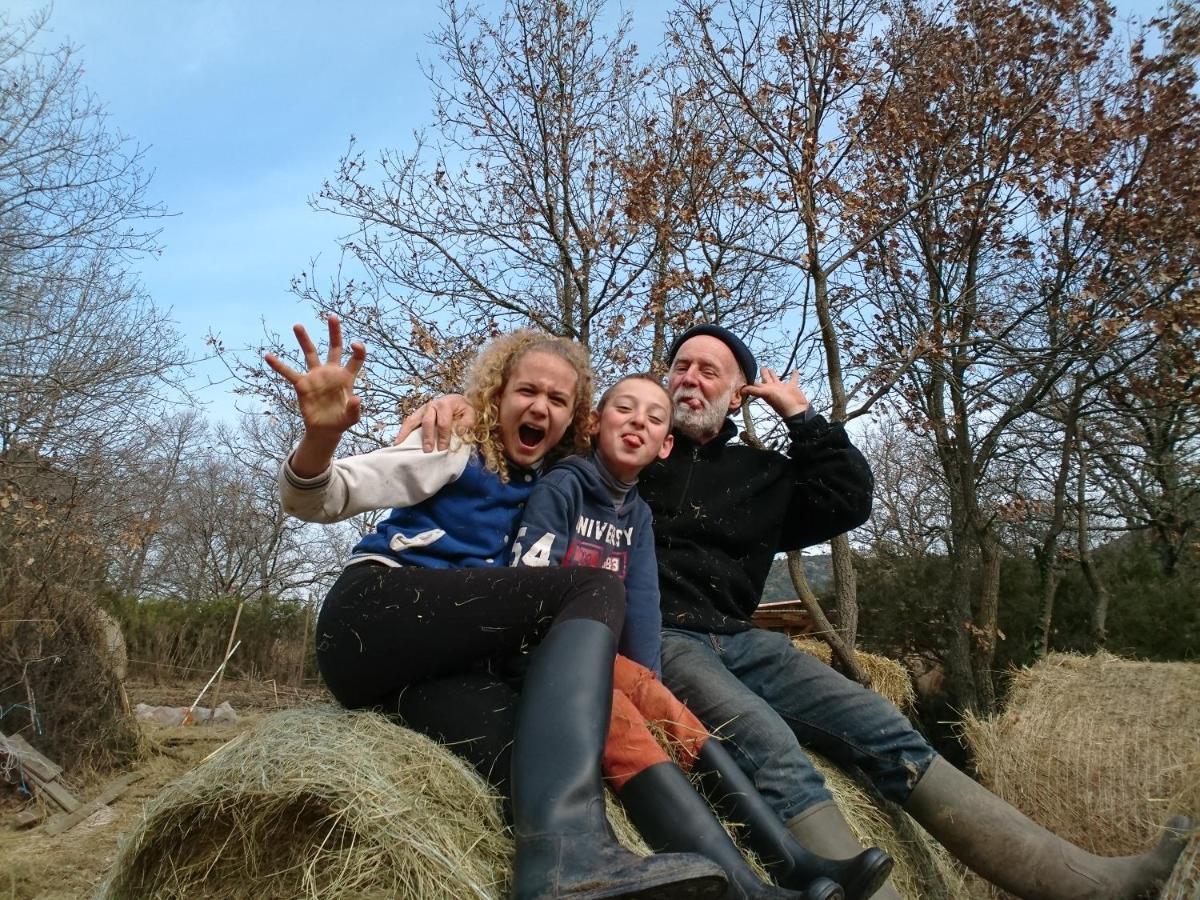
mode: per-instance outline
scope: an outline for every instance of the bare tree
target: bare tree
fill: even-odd
[[[155,250],[153,220],[162,210],[144,199],[148,181],[139,148],[110,128],[103,108],[83,86],[80,66],[69,47],[46,51],[37,48],[46,13],[16,22],[0,13],[0,636],[0,706],[12,711],[14,691],[42,745],[60,759],[129,757],[138,754],[137,728],[119,702],[111,662],[97,644],[101,631],[95,598],[107,585],[114,561],[143,515],[129,499],[147,436],[169,408],[173,381],[186,357],[174,329],[146,297],[130,267],[132,259]]]
[[[1093,476],[1119,516],[1118,527],[1147,532],[1164,576],[1174,576],[1200,525],[1200,407],[1195,396],[1200,379],[1191,347],[1185,358],[1174,347],[1161,345],[1140,368],[1108,386],[1088,438],[1089,455],[1093,461]]]
[[[50,14],[46,11],[16,22],[0,13],[0,66],[5,88],[0,93],[0,277],[7,287],[0,295],[17,306],[37,300],[35,294],[22,293],[27,281],[47,276],[57,281],[73,270],[87,276],[87,262],[98,252],[142,253],[153,249],[154,232],[146,222],[163,211],[145,200],[148,177],[142,166],[142,149],[108,127],[104,106],[83,86],[81,67],[72,48],[66,45],[45,53],[34,46]],[[79,271],[66,264],[73,259],[84,263]]]
[[[743,148],[723,143],[702,97],[666,62],[645,65],[629,39],[629,17],[621,15],[606,32],[601,26],[604,0],[567,4],[550,0],[510,0],[496,18],[449,0],[443,24],[430,37],[439,61],[425,70],[436,101],[432,124],[405,149],[383,150],[374,161],[355,145],[311,204],[348,222],[340,262],[333,273],[301,272],[293,288],[319,310],[337,312],[351,333],[370,347],[370,366],[362,387],[368,425],[359,437],[367,441],[431,394],[457,389],[480,341],[501,328],[531,325],[587,343],[602,378],[614,371],[659,366],[668,338],[699,319],[721,320],[750,334],[772,327],[792,305],[794,288],[777,276],[778,264],[739,245],[758,247],[765,239],[766,217],[737,191]],[[247,388],[276,405],[288,403],[255,363],[233,367]],[[272,334],[266,344],[287,351]]]
[[[440,63],[425,70],[436,104],[431,132],[417,135],[412,150],[384,150],[373,166],[353,143],[337,173],[314,200],[314,207],[346,218],[351,230],[342,247],[360,274],[322,290],[307,272],[297,283],[298,292],[341,316],[349,331],[373,346],[375,367],[386,372],[394,390],[453,387],[461,381],[461,361],[476,349],[479,337],[500,328],[526,324],[582,341],[603,361],[610,346],[636,328],[643,306],[632,295],[645,295],[654,240],[629,216],[622,154],[639,139],[635,104],[645,88],[646,74],[628,37],[629,18],[623,16],[608,35],[599,28],[600,0],[568,4],[549,0],[510,0],[495,20],[456,0],[446,0],[444,24],[430,36]]]
[[[832,419],[839,422],[866,413],[896,379],[903,367],[894,363],[873,367],[855,344],[862,326],[870,327],[859,280],[851,270],[862,247],[888,230],[900,213],[868,219],[861,214],[872,205],[874,186],[861,164],[861,145],[889,113],[899,51],[887,55],[883,41],[888,7],[873,0],[821,0],[817,2],[750,0],[684,0],[672,20],[672,37],[692,80],[719,124],[715,139],[742,149],[741,201],[769,214],[755,246],[746,246],[731,235],[733,248],[756,253],[802,285],[805,312],[814,314],[795,329],[787,368],[812,360],[820,364],[820,384],[828,391]],[[857,630],[855,579],[849,541],[844,535],[831,541],[840,639],[852,650]]]
[[[128,257],[154,250],[153,233],[146,224],[161,211],[143,199],[147,181],[139,149],[108,128],[102,107],[82,86],[80,69],[68,47],[46,53],[33,49],[45,15],[15,24],[0,18],[0,233],[0,448],[5,488],[21,502],[44,506],[46,514],[27,521],[30,531],[10,534],[11,541],[38,549],[22,560],[23,576],[70,580],[70,562],[83,558],[83,544],[95,549],[124,529],[107,500],[123,476],[123,468],[167,406],[171,381],[186,357],[168,320],[153,307],[128,269]]]
[[[992,665],[999,633],[997,604],[1004,500],[996,479],[1000,459],[1010,451],[1015,424],[1037,413],[1061,385],[1080,378],[1077,397],[1119,376],[1143,355],[1174,290],[1194,276],[1190,174],[1170,181],[1162,166],[1195,173],[1194,143],[1177,137],[1192,133],[1198,104],[1179,93],[1181,65],[1141,59],[1141,47],[1110,47],[1107,11],[1084,3],[1034,9],[983,4],[963,9],[964,20],[944,23],[941,42],[924,45],[932,55],[911,74],[920,83],[901,92],[916,102],[879,147],[879,178],[888,165],[896,175],[879,198],[899,210],[914,194],[928,197],[888,237],[877,242],[867,268],[880,308],[880,354],[901,360],[914,339],[930,348],[906,373],[900,396],[911,426],[932,435],[948,490],[955,575],[955,616],[963,623],[947,666],[957,701],[965,707],[989,709],[994,701]],[[944,162],[921,135],[929,135],[944,152],[947,134],[957,135],[952,149],[968,161],[961,190],[930,192]]]
[[[948,548],[947,502],[944,481],[933,463],[932,450],[926,437],[913,433],[894,417],[875,419],[858,444],[870,463],[875,483],[874,501],[871,517],[858,535],[875,554],[916,559],[933,555],[946,555]]]
[[[265,597],[304,598],[330,584],[358,533],[359,522],[337,528],[314,528],[287,517],[281,507],[275,482],[279,464],[299,438],[298,426],[292,421],[263,415],[243,417],[237,428],[222,425],[204,435],[205,441],[194,441],[160,499],[163,512],[154,518],[153,541],[148,551],[140,547],[142,577],[135,590],[139,596],[198,601],[219,597],[257,599]]]

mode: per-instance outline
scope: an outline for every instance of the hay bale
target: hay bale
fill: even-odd
[[[416,898],[503,896],[511,848],[495,799],[469,766],[425,737],[395,726],[380,715],[325,709],[286,710],[268,716],[163,791],[147,808],[143,820],[122,847],[100,895],[109,898],[161,898],[251,896],[266,898],[408,897]]]
[[[0,591],[0,645],[6,649],[0,656],[0,708],[6,715],[4,722],[6,733],[23,733],[38,750],[76,777],[88,771],[105,772],[135,764],[146,755],[146,743],[127,703],[120,658],[111,650],[114,639],[105,622],[112,622],[91,596],[68,585],[42,584],[18,577],[5,582]]]
[[[447,897],[500,898],[507,895],[512,847],[495,798],[471,768],[444,748],[375,714],[318,708],[272,713],[167,788],[150,803],[139,825],[123,844],[98,896],[107,899],[251,896],[269,898],[407,897],[422,900]],[[961,881],[945,854],[894,807],[880,808],[858,786],[820,757],[816,759],[852,828],[868,843],[883,846],[896,858],[895,882],[906,899],[962,897]],[[649,852],[611,796],[608,815],[619,840],[637,853]]]
[[[1008,699],[1002,714],[984,721],[969,715],[962,726],[984,784],[1044,826],[1093,852],[1111,856],[1139,852],[1159,835],[1159,827],[1171,813],[1200,815],[1200,665],[1192,663],[1160,663],[1131,661],[1103,653],[1093,656],[1056,653],[1034,666],[1012,674]]]
[[[168,787],[150,803],[139,825],[123,844],[99,895],[105,898],[195,898],[239,896],[274,898],[404,897],[425,900],[447,898],[500,898],[507,895],[512,847],[496,797],[468,764],[441,746],[376,714],[312,707],[272,713]],[[610,820],[619,840],[637,853],[649,852],[616,803],[610,803]]]
[[[859,650],[856,654],[859,664],[871,680],[871,687],[904,712],[911,712],[915,705],[915,694],[912,682],[908,672],[901,663],[893,659]],[[803,637],[792,639],[793,646],[802,651],[818,658],[827,664],[831,663],[832,653],[829,645],[822,641],[810,638]]]

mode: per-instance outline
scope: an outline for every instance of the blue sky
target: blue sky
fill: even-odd
[[[310,0],[56,0],[43,44],[69,42],[78,47],[86,86],[107,105],[113,126],[146,147],[146,165],[155,173],[149,194],[176,215],[162,222],[162,255],[139,262],[143,283],[158,306],[170,309],[193,354],[202,354],[204,335],[212,328],[232,347],[254,343],[264,319],[273,330],[286,331],[293,321],[312,319],[311,311],[288,292],[289,280],[319,254],[331,262],[336,258],[336,238],[344,223],[309,210],[305,202],[331,174],[352,133],[368,153],[382,146],[409,147],[413,131],[429,121],[431,102],[417,59],[432,57],[425,39],[441,15],[431,0],[354,0],[339,4]],[[637,39],[647,49],[655,43],[668,0],[643,0],[633,5]],[[216,417],[230,415],[233,402],[224,386],[203,387],[220,369],[197,366],[194,393]],[[23,17],[44,4],[14,0],[6,4],[10,20]],[[1121,14],[1150,15],[1154,3],[1119,2]],[[479,6],[500,8],[496,0],[484,0]]]
[[[333,4],[196,0],[180,2],[57,0],[44,40],[77,44],[87,86],[108,106],[112,125],[146,147],[146,163],[154,173],[150,194],[175,214],[162,222],[162,255],[140,261],[142,280],[158,306],[170,309],[194,354],[203,352],[203,338],[211,327],[233,346],[252,342],[261,332],[261,319],[280,332],[310,312],[288,292],[290,276],[306,268],[310,256],[334,251],[339,222],[308,210],[306,200],[332,172],[352,133],[368,148],[403,141],[428,113],[429,101],[416,63],[425,35],[434,25],[435,6],[424,3],[359,2],[334,9]],[[198,390],[218,415],[228,412],[229,400],[223,387]],[[197,367],[197,389],[220,371],[214,365]]]

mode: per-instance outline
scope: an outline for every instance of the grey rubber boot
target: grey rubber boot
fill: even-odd
[[[1135,856],[1101,857],[1090,853],[1062,839],[1036,823],[938,756],[917,784],[904,808],[936,839],[968,867],[987,880],[1024,900],[1128,900],[1157,896],[1158,889],[1168,879],[1187,839],[1180,834],[1196,826],[1181,816],[1167,823],[1168,832],[1153,849]]]
[[[533,654],[520,701],[512,760],[512,801],[516,847],[512,891],[513,900],[599,900],[603,898],[640,898],[644,900],[715,900],[726,893],[726,874],[716,863],[696,854],[664,854],[643,858],[621,847],[607,822],[600,764],[610,716],[615,635],[602,622],[574,618],[553,626]]]
[[[822,876],[842,886],[847,900],[864,900],[876,896],[894,866],[891,858],[879,848],[860,850],[849,858],[834,858],[812,851],[810,847],[795,838],[719,740],[711,738],[702,745],[693,771],[700,776],[702,788],[716,809],[728,820],[740,824],[739,832],[779,884],[797,889]]]
[[[810,807],[787,822],[786,827],[796,840],[814,853],[832,859],[853,859],[865,850],[846,822],[835,802],[831,800]],[[902,900],[890,878],[871,895],[873,900]]]
[[[707,804],[694,788],[686,775],[673,762],[662,762],[650,766],[631,778],[617,791],[629,817],[649,846],[656,850],[699,852],[725,869],[729,884],[723,900],[845,900],[841,886],[827,879],[814,876],[802,890],[791,890],[766,883],[755,873]]]

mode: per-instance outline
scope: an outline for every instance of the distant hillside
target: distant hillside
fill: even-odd
[[[773,563],[762,594],[761,602],[772,602],[796,599],[796,592],[792,584],[788,571],[786,559],[776,559]],[[831,558],[827,553],[803,557],[806,575],[814,592],[820,595],[832,589],[832,571]]]

